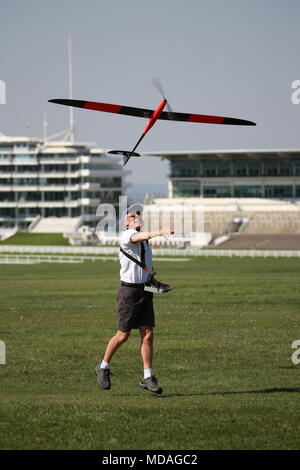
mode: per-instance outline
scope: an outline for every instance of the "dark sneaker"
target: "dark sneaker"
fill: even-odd
[[[102,368],[101,369],[100,364],[98,364],[95,369],[98,381],[99,386],[103,389],[107,390],[110,389],[111,385],[110,380],[110,369],[108,368]]]
[[[150,391],[157,394],[161,394],[163,390],[158,384],[158,382],[155,376],[152,376],[145,379],[142,379],[139,385],[140,385],[140,387]]]
[[[168,284],[164,283],[161,282],[154,278],[155,273],[156,274],[155,272],[145,284],[144,289],[146,291],[148,291],[154,293],[165,293],[170,291],[173,290]]]

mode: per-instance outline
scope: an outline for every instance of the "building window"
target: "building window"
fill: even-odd
[[[35,217],[40,214],[40,210],[37,208],[18,208],[17,211],[17,216],[20,217]]]
[[[60,192],[51,192],[49,191],[44,193],[44,200],[47,201],[64,201],[67,194],[68,193]]]
[[[260,186],[234,186],[234,190],[233,193],[234,197],[262,197],[262,187]]]
[[[15,171],[15,173],[20,173],[37,172],[38,170],[38,169],[37,165],[15,165],[15,167],[12,167],[12,171]]]
[[[255,177],[256,176],[260,176],[261,172],[261,168],[258,166],[249,166],[249,176]]]
[[[14,166],[8,165],[1,165],[0,168],[0,173],[4,173],[2,172],[6,173],[14,171]]]
[[[23,192],[16,192],[16,201],[20,202],[35,201],[40,201],[41,199],[41,193],[37,191],[36,192],[34,191],[25,192],[21,191]]]
[[[13,202],[15,198],[15,196],[13,192],[8,191],[6,192],[0,192],[0,202]]]
[[[76,208],[71,208],[71,217],[75,217],[80,216],[80,208],[78,207]]]
[[[217,167],[217,172],[219,177],[222,177],[231,176],[231,164],[229,163],[219,163]]]
[[[64,164],[47,164],[43,165],[42,171],[47,172],[67,172],[68,170],[68,165]]]
[[[16,185],[37,185],[38,183],[38,179],[36,178],[13,178],[13,184]]]
[[[10,208],[0,207],[0,217],[15,217],[15,208]]]
[[[233,172],[234,176],[247,176],[247,164],[244,162],[233,162]]]
[[[200,190],[190,189],[177,189],[173,190],[173,197],[177,198],[194,197],[200,197]]]
[[[171,177],[192,177],[199,176],[200,172],[199,169],[199,165],[195,166],[195,164],[190,165],[189,163],[185,162],[186,163],[180,162],[182,163],[173,163],[171,167]]]
[[[278,186],[280,185],[272,186],[265,186],[265,197],[268,198],[293,198],[293,187],[292,185]]]
[[[279,172],[280,176],[293,176],[293,164],[291,163],[280,163]]]
[[[207,186],[203,188],[203,196],[206,197],[219,197],[221,198],[230,197],[231,195],[230,187],[228,186]]]
[[[174,197],[199,197],[200,195],[200,184],[198,180],[180,180],[182,181],[178,181],[174,182],[173,187],[173,193]]]
[[[277,165],[271,165],[273,166],[266,165],[264,169],[264,176],[277,176],[278,174],[278,170]]]
[[[66,208],[62,208],[58,207],[60,208],[46,208],[45,211],[45,216],[48,217],[64,217],[68,216],[68,209]]]
[[[208,177],[213,176],[211,177],[217,176],[217,163],[204,163],[203,166],[203,175]]]

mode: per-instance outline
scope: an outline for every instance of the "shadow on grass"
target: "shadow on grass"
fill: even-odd
[[[237,391],[220,392],[198,393],[178,393],[161,395],[160,398],[180,397],[180,396],[184,397],[193,396],[214,396],[219,395],[223,396],[230,395],[255,394],[263,394],[280,393],[284,392],[285,393],[300,393],[300,387],[296,388],[271,388],[259,390]]]
[[[163,394],[161,395],[152,393],[147,391],[143,391],[142,394],[145,394],[150,397],[151,396],[155,398],[161,398],[184,397],[194,397],[217,396],[235,395],[252,394],[258,394],[285,393],[300,393],[300,387],[296,388],[273,388],[257,390],[239,391],[216,392],[200,393],[177,393]],[[135,393],[127,395],[122,394],[120,395],[118,394],[114,396],[122,396],[122,397],[126,396],[130,397],[137,396],[141,396],[141,393]]]

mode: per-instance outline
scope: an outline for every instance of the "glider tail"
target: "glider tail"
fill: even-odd
[[[146,133],[144,132],[141,136],[138,141],[134,147],[131,152],[127,152],[128,155],[123,156],[123,165],[125,166],[131,157],[132,156],[136,156],[135,151],[135,150],[140,143],[141,141],[144,137]]]
[[[130,157],[131,156],[123,156],[123,166],[125,166],[128,161],[129,161]]]
[[[112,151],[108,151],[107,153],[115,155],[119,155],[123,156],[123,165],[125,166],[128,161],[131,157],[140,157],[140,154],[136,152],[132,151],[120,150],[110,150]]]

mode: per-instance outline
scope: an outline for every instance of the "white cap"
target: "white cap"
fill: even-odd
[[[143,206],[140,204],[132,204],[130,207],[122,211],[120,218],[120,223],[126,223],[126,218],[128,214],[132,214],[139,215],[141,219],[141,213],[143,208],[139,206]]]

